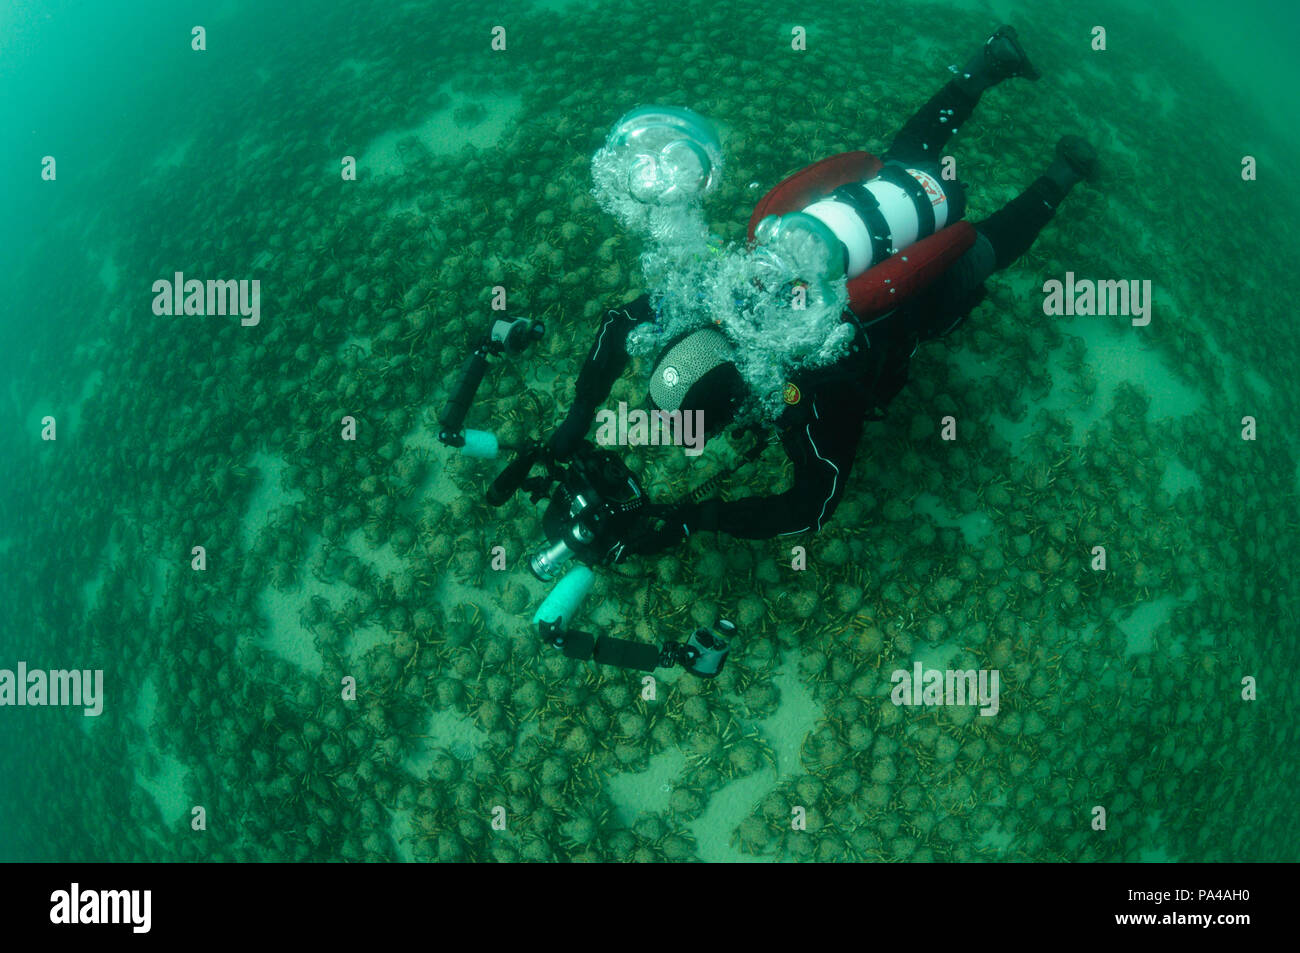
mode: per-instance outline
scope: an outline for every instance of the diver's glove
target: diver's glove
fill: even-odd
[[[719,500],[712,499],[699,503],[671,504],[649,504],[641,510],[641,516],[630,533],[619,560],[623,560],[627,555],[656,555],[682,542],[693,532],[717,529]]]
[[[584,440],[595,412],[583,405],[575,403],[565,419],[553,435],[549,445],[552,452],[558,460],[565,461],[572,457]]]
[[[663,504],[649,504],[640,511],[639,518],[630,530],[618,562],[630,555],[656,555],[682,542],[689,534],[689,529],[676,513],[676,507]]]

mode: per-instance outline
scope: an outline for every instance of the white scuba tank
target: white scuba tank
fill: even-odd
[[[945,182],[932,172],[887,162],[877,175],[868,180],[839,187],[827,197],[803,209],[803,213],[825,223],[846,250],[845,278],[852,279],[899,251],[961,218],[963,199],[962,190],[956,180]]]

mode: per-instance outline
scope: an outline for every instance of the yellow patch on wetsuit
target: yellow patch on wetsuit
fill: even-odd
[[[801,399],[801,393],[798,387],[792,382],[786,382],[782,391],[782,396],[785,403],[789,405],[795,405],[799,403]]]

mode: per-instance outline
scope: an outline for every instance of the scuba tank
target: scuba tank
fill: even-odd
[[[815,247],[825,281],[841,275],[847,279],[850,310],[860,319],[874,318],[892,310],[933,281],[976,241],[975,227],[960,219],[965,208],[964,193],[958,182],[942,179],[936,166],[914,167],[890,161],[886,163],[866,152],[846,152],[829,157],[788,176],[761,199],[750,217],[749,234],[752,243],[780,245],[787,236],[799,235],[806,260],[808,247]]]
[[[892,255],[931,235],[961,217],[965,198],[958,182],[946,182],[924,170],[887,162],[874,177],[860,182],[844,184],[834,189],[829,196],[810,205],[801,212],[824,223],[844,246],[846,256],[845,275],[851,280]]]

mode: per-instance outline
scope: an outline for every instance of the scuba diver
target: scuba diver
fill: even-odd
[[[810,281],[807,267],[795,266],[784,291],[819,284],[847,296],[847,308],[834,307],[834,320],[845,338],[834,361],[796,366],[777,389],[779,410],[770,418],[793,465],[792,486],[780,495],[649,504],[621,554],[655,555],[701,530],[717,531],[741,538],[758,539],[819,530],[836,510],[850,474],[865,419],[877,420],[906,383],[910,359],[920,344],[950,334],[985,297],[984,279],[1014,263],[1029,247],[1076,183],[1096,177],[1097,152],[1079,136],[1063,136],[1047,169],[1024,192],[983,221],[973,224],[960,220],[964,203],[960,183],[941,176],[939,158],[951,135],[969,119],[983,92],[1007,78],[1039,79],[1012,27],[1003,25],[900,130],[881,159],[861,151],[833,156],[788,177],[761,200],[750,221],[749,238],[780,248],[780,234],[800,240],[785,247],[827,249],[825,274]],[[706,439],[734,425],[753,388],[736,345],[716,318],[664,339],[648,386],[651,405],[660,412],[702,412]],[[655,327],[661,317],[655,298],[645,294],[603,317],[578,379],[573,407],[549,443],[555,458],[566,461],[582,446],[597,409],[629,362],[628,336],[640,327]],[[694,144],[690,132],[670,141],[661,154],[637,156],[633,175],[643,175],[668,153]],[[689,123],[690,111],[677,110],[671,124]],[[707,171],[709,149],[694,151]]]

